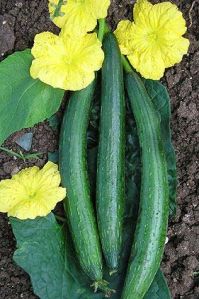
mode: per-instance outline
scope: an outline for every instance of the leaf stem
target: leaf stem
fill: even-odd
[[[0,151],[4,151],[5,152],[9,155],[13,157],[16,157],[23,160],[25,163],[25,160],[30,159],[39,159],[39,156],[44,154],[42,153],[38,153],[24,154],[20,151],[19,153],[15,152],[4,147],[1,147],[0,145]]]
[[[56,4],[58,5],[55,5],[55,10],[53,15],[52,18],[53,20],[53,18],[61,16],[60,11],[61,13],[62,4],[63,6],[64,2],[63,0],[58,0],[60,1]]]
[[[13,151],[6,148],[0,146],[0,150],[6,152],[8,155],[18,157],[18,158],[22,158],[21,155]]]

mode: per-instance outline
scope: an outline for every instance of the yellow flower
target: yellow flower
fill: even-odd
[[[45,216],[51,212],[59,201],[61,201],[65,198],[66,194],[65,188],[59,187],[60,183],[60,176],[57,165],[49,161],[41,170],[36,166],[29,168],[24,169],[10,179],[2,180],[0,183],[0,212],[8,213],[8,216],[12,216],[21,219],[33,219],[39,216]]]
[[[102,65],[104,57],[104,54],[101,48],[101,43],[97,38],[97,33],[87,34],[78,38],[75,38],[71,36],[64,36],[61,31],[59,36],[53,34],[49,32],[44,32],[39,34],[35,38],[34,45],[32,49],[32,54],[35,58],[30,69],[30,74],[34,79],[38,78],[45,83],[50,85],[56,88],[60,88],[66,90],[80,90],[86,87],[93,81],[95,74],[94,72],[100,69]]]
[[[49,9],[51,18],[56,25],[61,28],[64,26],[68,34],[75,34],[80,35],[93,30],[96,26],[97,22],[97,19],[104,18],[107,16],[107,11],[110,4],[110,0],[80,0],[82,1],[74,0],[63,1],[57,0],[49,0]]]
[[[158,80],[163,76],[165,69],[174,65],[182,60],[183,55],[187,53],[189,45],[189,40],[181,36],[187,31],[185,21],[181,13],[178,9],[177,6],[169,2],[165,2],[153,5],[146,0],[138,0],[134,7],[133,15],[134,17],[134,22],[126,21],[121,21],[116,29],[115,34],[118,40],[122,53],[127,56],[132,65],[144,78],[149,79]]]

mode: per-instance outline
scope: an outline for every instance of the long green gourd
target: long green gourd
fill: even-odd
[[[124,94],[123,71],[120,52],[117,41],[112,32],[105,35],[103,43],[103,49],[105,54],[105,58],[102,69],[101,103],[100,126],[99,146],[98,153],[97,182],[97,208],[98,224],[102,246],[106,262],[111,271],[115,271],[118,267],[122,243],[122,236],[125,189],[125,180],[124,182],[125,172],[124,164],[125,158],[125,103]]]
[[[139,217],[134,238],[130,260],[123,292],[122,299],[143,299],[155,276],[160,265],[164,249],[167,230],[169,211],[169,206],[167,170],[165,155],[163,148],[163,142],[161,138],[159,115],[155,110],[152,102],[139,76],[132,71],[126,74],[125,82],[130,102],[136,122],[141,150],[142,171],[141,184],[141,192]]]
[[[87,146],[86,137],[89,120],[90,110],[93,98],[95,87],[95,79],[88,87],[80,91],[74,92],[69,100],[69,104],[64,115],[60,137],[59,157],[60,161],[60,169],[62,180],[62,184],[67,190],[67,197],[64,203],[71,233],[77,254],[81,265],[86,274],[94,281],[96,289],[103,286],[105,282],[102,279],[102,260],[101,251],[94,211],[90,195],[90,188],[87,170],[86,153]]]

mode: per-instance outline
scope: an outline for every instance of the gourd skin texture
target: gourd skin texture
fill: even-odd
[[[125,156],[125,107],[123,79],[123,73],[120,50],[115,37],[112,33],[107,33],[103,43],[105,58],[102,70],[102,87],[101,104],[100,127],[100,131],[98,155],[97,180],[97,206],[98,224],[102,246],[107,265],[112,270],[117,269],[121,252],[124,204],[125,194],[124,195],[125,185],[125,170],[124,166]]]
[[[90,195],[90,188],[87,170],[86,155],[86,136],[89,119],[90,110],[95,87],[95,80],[85,89],[73,93],[70,99],[69,104],[65,113],[62,126],[60,140],[60,169],[62,180],[62,185],[66,187],[67,191],[67,197],[65,200],[65,208],[75,248],[82,268],[89,277],[94,281],[98,281],[102,280],[102,263],[101,250],[98,235],[96,221],[94,216],[94,212]]]
[[[142,168],[141,189],[141,193],[139,217],[132,248],[127,275],[123,292],[122,299],[142,299],[148,290],[159,267],[162,258],[166,236],[169,212],[169,205],[167,173],[167,167],[161,137],[159,116],[154,108],[151,100],[140,78],[133,72],[127,74],[125,79],[126,87],[136,122],[141,149]]]

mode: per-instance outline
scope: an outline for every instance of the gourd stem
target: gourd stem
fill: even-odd
[[[106,33],[110,31],[110,29],[106,22],[105,18],[100,19],[98,20],[99,26],[98,34],[98,38],[102,43],[105,33]]]
[[[113,289],[110,289],[108,286],[108,282],[104,280],[99,280],[101,281],[96,281],[90,286],[94,288],[94,291],[95,293],[99,290],[103,292],[105,296],[105,298],[107,298],[111,297],[112,293],[113,294],[117,292]]]
[[[121,55],[122,59],[122,62],[124,70],[128,73],[132,73],[133,71],[133,70],[127,58],[123,55]]]
[[[103,18],[104,19],[99,19],[98,23],[99,22],[98,40],[99,39],[102,43],[103,39],[105,30],[105,19]]]

